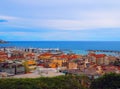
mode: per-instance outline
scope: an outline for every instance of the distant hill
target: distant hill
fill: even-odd
[[[0,44],[3,43],[9,43],[7,41],[1,40],[0,39]]]

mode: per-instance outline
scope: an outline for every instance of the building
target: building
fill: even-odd
[[[25,60],[23,63],[23,64],[25,68],[25,72],[28,73],[34,71],[36,69],[37,63],[33,60]]]
[[[78,67],[77,63],[73,62],[69,62],[68,65],[68,69],[77,69]]]

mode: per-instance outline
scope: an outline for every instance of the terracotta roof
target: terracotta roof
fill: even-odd
[[[58,57],[62,58],[68,58],[68,55],[63,54]]]
[[[70,55],[69,58],[70,59],[77,59],[78,57],[78,55],[72,54],[74,55]]]
[[[50,56],[54,55],[48,52],[47,52],[45,53],[44,53],[38,56]]]
[[[118,70],[120,70],[120,67],[118,67]]]
[[[1,51],[0,54],[1,55],[7,55],[7,53]]]
[[[88,55],[93,56],[97,58],[102,58],[106,56],[105,54],[96,54],[92,53]]]
[[[0,58],[7,58],[8,56],[7,55],[3,55],[1,56],[0,54]]]
[[[3,59],[8,57],[7,53],[0,51],[0,58],[4,58]]]
[[[91,53],[88,55],[92,56],[96,56],[96,54],[95,53]]]
[[[98,58],[102,58],[106,56],[105,54],[98,54],[94,57]]]
[[[19,57],[13,56],[12,57],[8,57],[8,60],[12,60],[19,59],[24,59],[24,57],[22,56],[17,56]]]
[[[31,57],[36,55],[34,53],[30,53],[25,56],[27,56]]]
[[[27,60],[28,64],[36,64],[36,62],[32,60],[28,60],[28,62]]]

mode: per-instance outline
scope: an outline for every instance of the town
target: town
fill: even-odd
[[[28,48],[21,48],[9,47],[3,48],[1,46],[0,51],[0,78],[36,78],[41,76],[45,77],[49,77],[63,75],[69,75],[67,74],[74,75],[78,75],[83,74],[88,76],[91,78],[97,78],[100,76],[101,76],[106,73],[120,73],[120,60],[119,56],[107,55],[109,54],[101,53],[99,54],[95,52],[97,51],[91,50],[90,51],[89,49],[88,54],[85,55],[73,53],[72,52],[66,53],[57,48],[55,49],[46,49]]]

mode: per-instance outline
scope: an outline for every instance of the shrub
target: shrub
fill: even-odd
[[[97,79],[93,80],[91,84],[90,89],[120,89],[120,74],[110,73],[111,74],[106,74],[103,76]]]
[[[32,77],[30,80],[30,78],[14,79],[0,79],[0,89],[85,89],[85,87],[81,85],[82,77],[84,80],[83,76],[56,76],[58,77],[47,78],[49,77],[44,77],[32,79]]]

